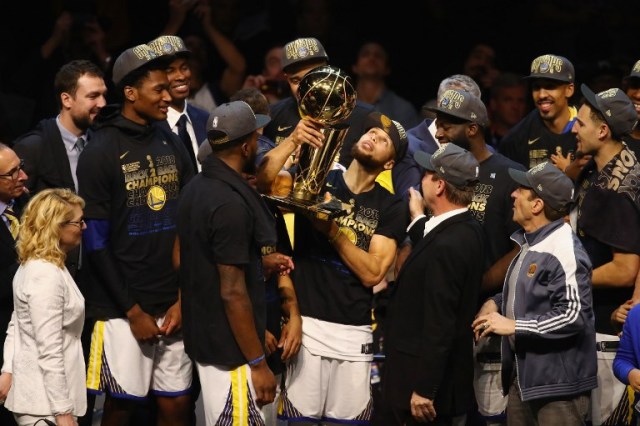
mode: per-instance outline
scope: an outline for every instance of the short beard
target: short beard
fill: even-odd
[[[379,164],[367,154],[358,149],[358,145],[354,144],[351,150],[351,155],[353,159],[357,160],[364,169],[370,172],[374,172],[378,170],[383,169],[384,164]]]

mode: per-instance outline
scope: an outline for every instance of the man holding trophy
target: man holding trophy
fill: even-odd
[[[312,70],[328,63],[328,56],[322,44],[316,38],[299,38],[284,45],[282,62],[284,71],[291,90],[292,96],[271,105],[270,110],[271,122],[264,128],[264,135],[274,142],[276,146],[272,151],[268,162],[261,162],[260,171],[264,178],[262,185],[258,187],[261,192],[271,193],[271,184],[278,184],[276,177],[280,172],[286,160],[292,155],[296,155],[296,151],[303,142],[319,148],[323,142],[322,125],[308,120],[301,120],[299,109],[298,90],[303,77]],[[364,131],[364,123],[368,114],[373,110],[373,106],[357,101],[352,108],[352,112],[344,118],[344,122],[349,128],[339,153],[338,159],[340,166],[346,168],[351,160],[350,149]],[[284,176],[290,175],[290,171],[285,172]]]
[[[381,281],[394,261],[397,245],[404,237],[408,219],[406,207],[401,198],[394,196],[376,182],[378,174],[393,167],[405,154],[407,146],[406,133],[400,124],[377,112],[371,112],[363,123],[364,131],[349,152],[353,159],[346,170],[331,168],[344,136],[339,121],[349,114],[352,87],[345,75],[337,68],[321,66],[309,71],[301,80],[298,96],[301,119],[297,129],[303,143],[299,171],[291,185],[293,193],[283,204],[291,204],[296,212],[294,231],[294,260],[297,268],[290,274],[296,288],[302,320],[302,346],[299,353],[288,365],[285,387],[281,393],[280,417],[288,419],[290,425],[320,422],[368,421],[372,413],[370,382],[370,365],[373,355],[372,319],[371,314],[373,287]],[[335,219],[318,215],[312,204],[305,209],[301,199],[313,204],[313,198],[325,195],[348,207],[348,212],[337,215]],[[276,148],[266,154],[262,164],[280,170],[288,155],[280,155]],[[258,185],[270,189],[269,174],[258,173]],[[344,102],[331,101],[337,97]]]

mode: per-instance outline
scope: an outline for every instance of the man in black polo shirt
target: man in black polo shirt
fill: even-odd
[[[249,424],[265,424],[259,406],[274,401],[276,381],[265,360],[264,345],[266,314],[264,272],[264,257],[275,252],[276,234],[274,217],[259,195],[242,175],[254,173],[257,148],[258,130],[269,122],[269,116],[254,113],[249,105],[241,100],[219,106],[211,113],[207,122],[208,142],[213,153],[202,160],[202,173],[198,174],[182,192],[178,210],[178,233],[180,244],[180,281],[182,292],[184,336],[187,353],[195,360],[202,387],[206,424],[226,424],[238,415],[248,419]],[[292,265],[290,257],[276,254],[281,261],[277,270],[285,273]]]

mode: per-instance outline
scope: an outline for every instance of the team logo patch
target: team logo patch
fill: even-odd
[[[527,275],[530,279],[534,275],[537,268],[537,265],[534,263],[533,263],[529,265],[529,268],[527,272]]]
[[[166,203],[167,198],[165,190],[161,186],[153,185],[149,190],[147,194],[147,204],[149,208],[155,211],[158,211],[162,209]]]
[[[357,245],[358,240],[357,235],[353,229],[345,227],[340,227],[340,232],[346,236],[349,240],[349,241],[355,245]]]

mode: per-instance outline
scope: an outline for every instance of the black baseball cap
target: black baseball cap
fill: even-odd
[[[479,170],[479,164],[475,157],[468,151],[452,143],[449,143],[442,146],[431,155],[423,151],[416,151],[414,155],[415,161],[421,166],[427,170],[436,173],[444,178],[444,180],[459,188],[472,184],[478,180]]]
[[[284,45],[283,50],[282,67],[285,72],[293,65],[308,62],[313,62],[328,61],[328,56],[322,44],[315,38],[309,37],[307,38],[299,38]]]
[[[583,83],[581,86],[581,92],[590,106],[602,114],[607,124],[615,137],[620,138],[631,133],[635,127],[638,121],[638,117],[632,101],[620,88],[613,88],[600,92],[596,94]]]
[[[566,83],[574,83],[575,79],[575,72],[573,64],[566,57],[550,54],[545,54],[534,59],[531,64],[530,75],[523,78],[526,79],[547,79],[554,80]]]
[[[112,80],[117,85],[129,74],[134,71],[153,62],[166,60],[148,45],[146,44],[141,44],[125,50],[118,57],[114,63],[112,74]]]
[[[574,183],[567,175],[549,162],[545,162],[535,166],[526,172],[524,171],[511,168],[508,171],[512,179],[520,185],[534,191],[538,197],[554,209],[560,211],[569,206],[574,200]]]
[[[367,131],[372,128],[375,127],[382,129],[391,139],[395,150],[395,159],[396,165],[404,156],[408,146],[408,140],[406,132],[402,125],[398,122],[379,112],[376,111],[369,113],[365,121],[365,130]]]
[[[255,114],[249,105],[243,101],[233,101],[219,106],[212,111],[209,116],[207,122],[207,137],[211,145],[221,145],[237,139],[267,125],[272,120],[269,116],[261,114]]]
[[[467,91],[455,89],[450,89],[445,91],[434,107],[424,107],[428,110],[452,116],[467,121],[476,123],[485,128],[489,123],[487,111],[485,106],[481,99]]]

